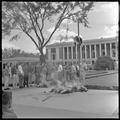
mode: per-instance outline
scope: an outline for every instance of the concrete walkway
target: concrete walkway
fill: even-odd
[[[81,118],[117,118],[118,116],[118,91],[98,90],[90,90],[87,92],[80,92],[63,95],[55,95],[51,98],[47,100],[44,102],[41,100],[47,96],[42,94],[42,92],[46,89],[38,88],[24,88],[26,89],[14,90],[13,93],[13,106],[14,110],[18,117],[19,118],[36,118],[47,117],[45,118],[52,117],[59,117],[64,118],[62,117],[72,118],[70,117],[76,118],[74,117]]]

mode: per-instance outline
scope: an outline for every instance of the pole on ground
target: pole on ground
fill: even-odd
[[[78,51],[79,56],[78,54],[78,59],[79,63],[78,61],[79,67],[79,83],[80,81],[80,73],[81,75],[80,70],[80,42],[78,45],[78,49],[79,53]],[[78,38],[79,36],[79,20],[77,21],[78,29]]]

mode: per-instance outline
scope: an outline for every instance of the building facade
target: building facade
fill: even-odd
[[[56,63],[62,63],[66,64],[71,63],[78,63],[79,52],[80,54],[80,60],[85,60],[88,65],[91,65],[95,63],[96,59],[100,56],[109,56],[116,61],[118,61],[118,37],[114,37],[110,38],[104,38],[88,40],[83,40],[83,42],[79,50],[77,45],[76,47],[74,44],[74,42],[67,42],[55,43],[47,46],[46,49],[47,58],[47,62]],[[79,51],[80,49],[80,53]]]

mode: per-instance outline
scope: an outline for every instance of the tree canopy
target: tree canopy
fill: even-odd
[[[114,69],[114,61],[111,57],[107,56],[101,56],[100,58],[99,56],[95,63],[94,69],[97,70],[106,70],[106,69],[110,70]]]
[[[43,49],[48,43],[51,39],[56,30],[60,27],[61,23],[66,19],[70,19],[76,22],[79,20],[79,23],[83,24],[85,27],[89,27],[88,23],[89,24],[87,16],[89,11],[91,10],[93,6],[93,2],[79,2],[75,1],[77,2],[2,2],[2,34],[3,36],[10,35],[13,30],[17,30],[26,34],[33,42],[35,44],[41,55],[43,55]],[[54,21],[55,26],[52,32],[49,36],[50,37],[46,38],[44,33],[45,25],[46,21],[50,21],[54,19],[54,16],[57,16],[57,19],[55,20]],[[17,39],[19,39],[20,35],[21,34],[17,33],[10,39],[11,41]],[[36,41],[31,34],[33,32],[36,34],[37,42]]]
[[[9,48],[5,48],[3,49],[2,50],[2,59],[14,57],[39,57],[39,54],[37,53],[38,54],[28,53],[19,49]]]

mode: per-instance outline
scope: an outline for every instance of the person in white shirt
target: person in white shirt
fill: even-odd
[[[84,87],[85,84],[85,79],[87,67],[87,65],[85,61],[82,61],[82,63],[80,63],[80,71],[81,83]]]
[[[23,88],[24,77],[24,73],[22,67],[22,65],[20,63],[18,66],[18,70],[19,82],[19,88]]]
[[[62,65],[60,64],[59,63],[58,70],[60,73],[63,69]]]

